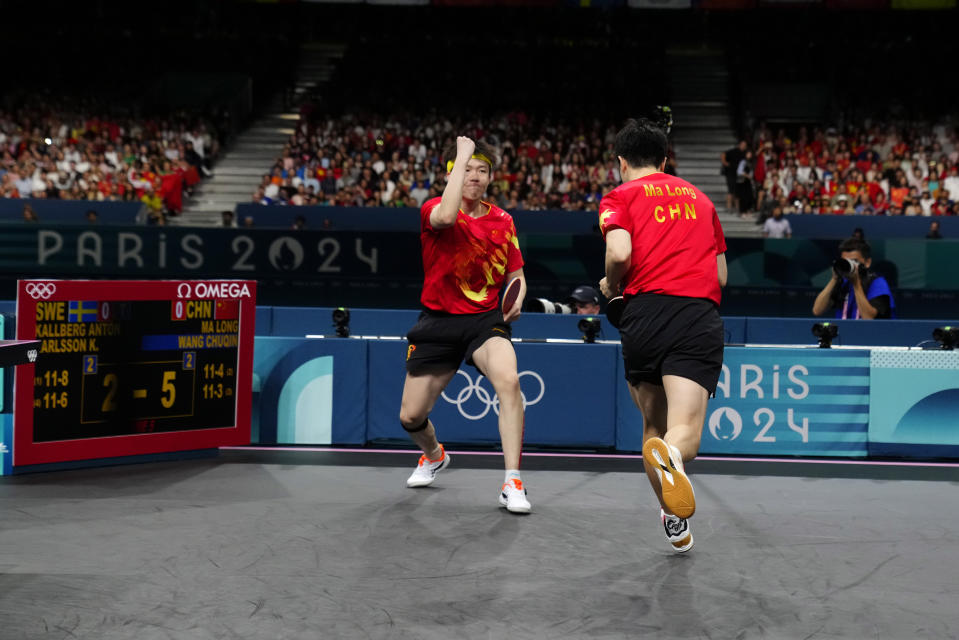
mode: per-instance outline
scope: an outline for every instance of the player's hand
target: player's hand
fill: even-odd
[[[614,289],[610,286],[606,277],[603,277],[599,283],[599,286],[602,294],[608,299],[615,297],[621,294],[619,285]]]
[[[513,322],[520,317],[521,313],[521,302],[518,298],[512,307],[504,316],[504,322],[509,323]]]
[[[458,136],[456,140],[457,154],[457,160],[462,160],[469,161],[475,150],[475,143],[471,138],[464,136]]]

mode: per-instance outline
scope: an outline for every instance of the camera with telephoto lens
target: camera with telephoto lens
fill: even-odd
[[[833,268],[836,274],[841,277],[848,277],[853,270],[860,269],[861,267],[860,263],[855,260],[841,257],[834,261]]]
[[[558,302],[554,302],[544,298],[537,298],[529,300],[527,304],[529,312],[534,312],[550,314],[572,314],[577,312],[571,305]]]

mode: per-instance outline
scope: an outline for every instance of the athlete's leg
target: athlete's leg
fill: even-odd
[[[675,447],[682,453],[683,461],[693,460],[697,455],[708,402],[708,391],[695,381],[676,375],[663,375],[663,382],[667,405],[667,429],[663,440]]]
[[[499,399],[499,428],[504,456],[505,468],[518,470],[521,456],[524,420],[523,400],[520,390],[516,356],[512,343],[507,339],[500,337],[490,337],[473,354],[472,358],[477,367],[490,381]]]
[[[630,392],[644,419],[644,444],[651,438],[661,438],[668,444],[678,449],[683,462],[694,459],[698,451],[708,398],[707,390],[694,381],[676,375],[663,375],[663,387],[651,384],[630,385]],[[644,454],[644,467],[651,485],[664,511],[669,514],[674,513],[664,500],[662,483],[657,472],[658,465],[654,464]],[[682,495],[679,508],[683,507],[682,502],[688,502],[692,491],[687,489],[688,481],[680,481],[681,485],[670,484],[672,492]],[[671,455],[663,451],[661,457]]]
[[[629,384],[631,397],[643,416],[643,443],[654,437],[663,438],[667,432],[667,401],[663,386],[648,383]],[[661,505],[664,505],[661,485],[654,467],[649,464],[644,457],[643,463],[649,482],[655,493]]]
[[[428,458],[436,459],[443,455],[433,425],[429,418],[429,414],[442,391],[456,373],[456,369],[448,371],[415,375],[408,373],[405,381],[400,410],[400,422],[409,433],[412,439]],[[425,421],[426,426],[420,429]]]

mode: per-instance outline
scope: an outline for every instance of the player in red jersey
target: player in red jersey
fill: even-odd
[[[623,294],[627,301],[620,323],[626,377],[633,400],[642,413],[644,424],[644,463],[649,480],[662,506],[660,517],[673,550],[688,551],[694,543],[687,519],[695,511],[695,497],[683,464],[697,455],[708,399],[714,393],[722,367],[724,332],[718,308],[726,278],[725,241],[714,205],[698,188],[679,178],[663,173],[667,143],[664,131],[648,120],[630,120],[616,136],[615,151],[619,158],[623,184],[606,195],[600,203],[600,226],[606,242],[605,276],[599,285],[607,297]]]
[[[448,177],[442,197],[426,201],[421,208],[421,243],[425,277],[421,300],[423,310],[417,323],[408,333],[407,372],[400,413],[401,424],[424,453],[406,485],[416,488],[432,484],[438,471],[448,466],[450,458],[438,440],[428,414],[464,359],[490,381],[499,399],[499,429],[507,473],[498,502],[513,513],[529,513],[531,509],[519,472],[524,415],[515,354],[511,341],[511,322],[519,317],[526,290],[522,258],[512,217],[500,208],[481,199],[492,179],[495,154],[491,146],[461,136],[446,151]],[[521,292],[510,309],[500,310],[499,292],[512,278],[520,278]]]

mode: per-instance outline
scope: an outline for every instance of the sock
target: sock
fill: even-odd
[[[505,475],[504,484],[508,483],[512,479],[521,480],[520,471],[515,469],[506,469]]]

